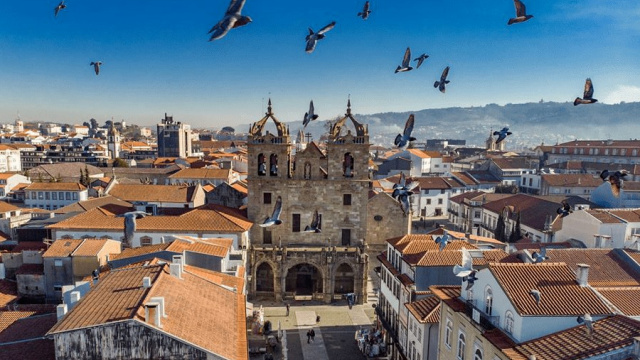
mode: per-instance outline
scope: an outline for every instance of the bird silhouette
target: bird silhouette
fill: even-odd
[[[215,25],[210,29],[208,33],[211,34],[209,41],[217,40],[225,36],[231,29],[243,26],[253,21],[249,16],[245,16],[241,15],[241,11],[244,5],[246,0],[231,0],[223,18]]]
[[[466,248],[461,248],[462,256],[462,261],[461,265],[456,264],[453,268],[453,272],[455,276],[459,277],[463,277],[468,276],[474,271],[472,257],[470,253]],[[448,236],[448,231],[443,234]],[[437,238],[435,242],[438,242]],[[441,248],[443,248],[442,246],[441,244]]]
[[[318,117],[318,115],[314,113],[314,105],[312,99],[310,102],[309,111],[305,113],[303,121],[303,128],[304,128],[312,121],[317,119]]]
[[[278,196],[271,216],[267,217],[263,222],[263,223],[258,226],[263,227],[269,227],[275,225],[279,225],[283,222],[280,219],[280,217],[282,209],[282,200],[280,196]]]
[[[143,218],[149,214],[143,211],[132,211],[122,214],[116,216],[118,217],[124,217],[124,246],[131,246],[135,231],[137,230],[136,219]]]
[[[417,62],[416,66],[416,70],[417,69],[421,66],[424,61],[425,60],[430,56],[428,55],[423,53],[423,54],[413,60]]]
[[[321,231],[321,219],[319,215],[317,209],[314,213],[313,217],[312,222],[311,224],[306,226],[303,232],[320,233]]]
[[[562,200],[562,206],[557,209],[557,212],[560,217],[565,217],[574,211],[571,208],[571,207],[566,200]]]
[[[64,0],[62,0],[54,9],[54,15],[56,18],[58,14],[61,10],[66,8],[66,5],[64,4]]]
[[[514,0],[514,3],[516,11],[516,17],[514,18],[510,18],[508,22],[508,26],[509,25],[516,23],[520,23],[528,20],[534,16],[526,14],[526,8],[524,4],[519,0]]]
[[[575,107],[576,106],[580,104],[590,104],[595,103],[599,100],[593,98],[593,94],[594,90],[592,82],[590,78],[587,78],[585,84],[583,96],[583,98],[576,97],[576,98],[573,103]]]
[[[98,75],[99,75],[101,64],[102,66],[102,62],[101,61],[97,61],[95,62],[91,62],[90,65],[94,67],[95,74]]]
[[[505,127],[499,131],[494,131],[493,134],[495,136],[497,135],[498,137],[496,141],[496,144],[498,144],[504,140],[507,136],[512,134],[512,132],[507,131],[510,129],[507,127]]]
[[[404,130],[402,134],[398,134],[395,139],[394,143],[399,149],[403,151],[407,149],[411,141],[415,141],[417,139],[411,136],[412,131],[414,127],[414,114],[410,114],[410,115],[405,124]]]
[[[447,244],[449,244],[453,239],[453,238],[449,233],[447,230],[443,230],[443,235],[441,236],[436,237],[435,242],[437,244],[439,244],[439,252],[443,251]],[[464,262],[464,251],[463,253],[463,264]]]
[[[357,16],[361,17],[364,20],[368,19],[370,12],[371,14],[370,7],[370,2],[368,1],[366,1],[363,7],[363,8],[362,12],[359,12]]]
[[[445,93],[446,89],[445,86],[450,83],[450,81],[445,79],[447,79],[450,67],[448,65],[443,71],[442,73],[439,81],[435,81],[434,86],[434,88],[438,88],[440,92]]]
[[[411,58],[411,52],[410,47],[407,47],[401,65],[396,68],[395,73],[409,71],[413,69],[414,68],[410,66]]]
[[[311,28],[308,29],[309,33],[306,37],[307,42],[305,52],[309,53],[313,52],[316,46],[318,40],[325,38],[325,33],[334,28],[336,22],[334,21],[322,28],[318,32],[314,32]]]
[[[579,324],[583,324],[585,325],[585,329],[587,336],[591,337],[594,331],[593,320],[591,316],[588,313],[583,316],[578,316],[577,321]]]
[[[536,305],[540,305],[539,304],[541,300],[541,295],[540,291],[539,291],[535,289],[531,289],[529,292],[529,293],[534,299],[536,303]]]
[[[537,263],[541,263],[544,261],[549,259],[549,258],[546,254],[546,247],[541,247],[540,252],[533,252],[532,255],[533,261],[536,265]]]
[[[479,279],[475,276],[477,272],[476,270],[472,270],[470,274],[467,276],[462,277],[462,280],[467,282],[466,290],[470,290],[473,286],[476,280],[478,280]]]
[[[393,187],[392,197],[397,198],[401,196],[409,196],[413,195],[413,189],[419,185],[419,183],[413,181],[407,184],[407,180],[403,171],[400,175],[400,178],[398,184],[394,184]]]

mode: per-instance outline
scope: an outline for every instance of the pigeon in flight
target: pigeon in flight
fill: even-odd
[[[575,107],[576,106],[580,104],[590,104],[595,103],[599,100],[593,98],[593,94],[594,90],[592,82],[590,78],[587,78],[585,84],[584,92],[583,94],[583,98],[576,97],[576,98],[573,103]]]
[[[536,305],[539,305],[541,299],[541,295],[540,291],[539,291],[535,289],[531,289],[529,292],[529,293],[534,299],[536,303]]]
[[[304,128],[312,121],[317,119],[318,117],[318,115],[314,113],[314,107],[312,99],[310,102],[309,111],[306,113],[305,113],[303,121],[303,128]]]
[[[136,224],[136,219],[143,218],[149,214],[143,211],[132,211],[116,216],[119,217],[124,217],[124,244],[131,247],[132,243],[133,237],[137,227]]]
[[[410,142],[416,140],[416,138],[410,136],[414,127],[414,116],[415,115],[411,114],[405,124],[405,128],[404,129],[403,134],[398,134],[394,140],[394,144],[402,151],[406,150]]]
[[[64,4],[64,0],[62,0],[54,9],[54,15],[56,18],[58,14],[61,10],[66,8],[66,5]]]
[[[467,282],[466,290],[471,289],[475,282],[475,281],[479,279],[475,276],[477,272],[473,267],[472,258],[470,252],[466,248],[462,248],[462,265],[455,264],[453,270],[454,275],[458,277],[462,277],[462,280]]]
[[[578,316],[577,321],[580,324],[585,324],[585,326],[586,332],[589,337],[591,337],[594,331],[593,323],[593,319],[588,313],[583,316]]]
[[[420,184],[417,182],[411,182],[407,184],[406,178],[404,173],[402,172],[400,177],[399,184],[394,184],[393,188],[392,197],[397,198],[401,196],[409,196],[413,195],[412,190]]]
[[[324,34],[330,30],[333,29],[336,23],[335,21],[334,21],[324,27],[317,32],[315,32],[309,27],[309,33],[306,37],[307,42],[305,52],[309,53],[313,52],[316,46],[318,40],[322,40],[325,36]]]
[[[430,56],[428,55],[423,53],[423,54],[413,60],[416,61],[417,61],[416,68],[417,69],[422,65],[423,61],[427,59]]]
[[[571,208],[571,207],[566,200],[564,200],[562,201],[562,205],[561,207],[557,209],[557,212],[560,217],[565,217],[574,211]]]
[[[411,52],[410,47],[408,47],[405,52],[403,59],[402,64],[396,68],[395,73],[409,71],[413,69],[414,68],[410,66],[411,56]]]
[[[546,247],[542,247],[539,253],[537,252],[533,252],[532,255],[533,260],[534,264],[542,263],[544,261],[549,259],[549,258],[546,254]]]
[[[445,93],[446,89],[445,90],[445,85],[449,83],[451,81],[446,80],[448,76],[448,73],[450,68],[448,65],[443,71],[442,73],[439,81],[435,81],[434,86],[434,88],[438,88],[440,92]]]
[[[249,16],[245,16],[241,15],[241,11],[244,5],[246,0],[231,0],[224,16],[219,22],[210,29],[208,33],[211,34],[209,41],[217,40],[225,36],[231,29],[243,26],[253,21]]]
[[[320,219],[317,209],[314,213],[313,219],[311,224],[306,226],[303,232],[320,233],[321,231],[321,217]]]
[[[453,239],[453,237],[447,232],[449,231],[444,230],[442,236],[438,236],[435,240],[435,244],[439,244],[439,252],[443,251],[447,244],[449,244]],[[464,262],[464,252],[463,254],[463,264]]]
[[[97,61],[95,62],[91,62],[90,65],[94,67],[95,74],[98,75],[99,75],[100,69],[100,65],[101,67],[102,63],[101,61]]]
[[[507,131],[510,129],[507,127],[505,127],[499,131],[494,131],[493,134],[495,136],[497,135],[498,137],[496,141],[496,144],[498,144],[504,140],[507,136],[512,134],[512,132]]]
[[[511,18],[509,19],[508,24],[509,25],[526,21],[533,17],[532,15],[527,15],[526,12],[526,8],[524,4],[519,0],[514,0],[514,3],[516,11],[516,16],[515,18]]]
[[[269,227],[275,225],[279,225],[283,222],[280,220],[280,216],[282,209],[282,200],[280,196],[278,196],[278,197],[275,204],[273,212],[271,216],[266,218],[262,224],[259,224],[259,226],[264,227]]]
[[[368,1],[366,1],[363,8],[362,12],[359,12],[357,16],[361,17],[364,20],[368,19],[370,12],[371,14],[370,7],[370,2]]]

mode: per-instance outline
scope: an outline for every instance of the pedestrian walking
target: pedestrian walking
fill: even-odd
[[[310,331],[311,338],[311,342],[314,342],[315,338],[315,332],[312,328]]]
[[[307,343],[310,343],[311,337],[311,330],[308,330],[307,333]]]
[[[286,315],[288,318],[290,310],[290,306],[288,302],[286,305]]]

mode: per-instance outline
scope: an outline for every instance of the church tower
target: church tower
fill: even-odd
[[[112,122],[107,135],[107,145],[110,159],[114,160],[119,157],[120,153],[121,146],[120,142],[121,142],[119,131],[115,127]]]

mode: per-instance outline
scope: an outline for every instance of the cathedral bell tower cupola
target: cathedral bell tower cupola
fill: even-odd
[[[288,127],[277,119],[273,114],[271,99],[269,99],[268,104],[267,111],[264,117],[251,125],[248,136],[249,168],[248,179],[265,177],[270,178],[290,178],[292,174],[291,154],[292,150],[292,144]],[[262,132],[270,118],[277,129],[275,134],[268,131]]]
[[[328,175],[329,179],[337,180],[341,179],[368,180],[369,176],[369,142],[368,127],[356,120],[351,111],[351,103],[349,98],[345,116],[340,119],[331,125],[327,147],[327,156],[329,161],[328,170]],[[351,130],[347,125],[347,120],[350,120],[353,127]]]
[[[120,144],[121,140],[119,131],[117,130],[112,122],[107,134],[107,147],[109,152],[109,156],[111,160],[118,158],[120,154]]]

